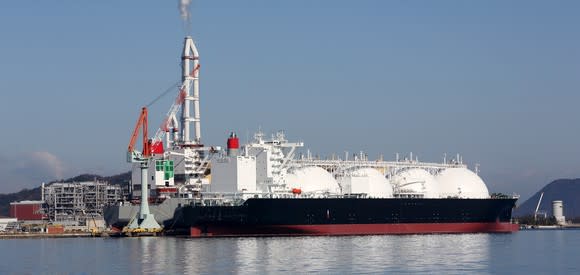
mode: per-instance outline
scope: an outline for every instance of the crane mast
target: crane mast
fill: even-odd
[[[182,81],[183,83],[181,91],[185,92],[182,110],[182,118],[183,132],[181,136],[183,145],[196,145],[201,144],[201,128],[200,121],[199,98],[199,54],[191,36],[185,37],[182,59]],[[190,127],[192,122],[193,123],[194,129],[194,137],[192,141],[191,139]],[[193,107],[193,118],[191,115],[191,107]]]
[[[152,140],[152,144],[157,144],[162,141],[163,137],[166,136],[166,148],[185,146],[195,146],[199,147],[201,144],[201,126],[199,100],[199,71],[200,67],[199,60],[199,54],[192,37],[188,36],[185,38],[182,56],[182,80],[177,97],[171,106],[155,135]],[[193,141],[191,138],[191,125],[193,122],[194,136]],[[177,117],[177,113],[182,110],[181,119],[178,123]],[[193,117],[191,114],[193,106]]]
[[[198,51],[192,37],[188,36],[184,38],[184,44],[181,58],[182,66],[182,82],[177,99],[171,109],[168,118],[168,124],[174,127],[173,132],[180,135],[173,137],[173,149],[168,152],[169,157],[172,158],[177,165],[175,169],[177,174],[183,174],[183,183],[189,191],[196,193],[202,190],[202,181],[209,166],[209,156],[213,148],[203,146],[201,139],[200,99],[199,86],[199,75],[200,67]],[[176,112],[181,109],[180,127],[175,127],[177,121]],[[181,108],[175,107],[181,105]]]
[[[153,154],[159,154],[158,145],[163,143],[162,141],[165,134],[165,145],[166,150],[163,152],[163,157],[172,161],[176,164],[175,169],[176,181],[186,186],[187,190],[195,192],[201,190],[203,182],[202,181],[209,166],[209,159],[210,155],[216,148],[208,147],[204,147],[201,141],[201,129],[200,108],[199,75],[200,67],[198,51],[192,37],[188,36],[184,38],[181,60],[181,65],[182,69],[181,74],[182,82],[178,89],[178,93],[163,121],[160,127],[151,141]],[[180,117],[177,114],[181,111]]]

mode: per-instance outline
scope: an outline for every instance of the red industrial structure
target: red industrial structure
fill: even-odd
[[[18,202],[10,202],[10,218],[16,218],[20,221],[27,221],[42,220],[46,218],[42,210],[43,201],[22,201]]]

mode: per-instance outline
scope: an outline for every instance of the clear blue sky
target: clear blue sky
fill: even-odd
[[[283,1],[194,1],[191,7],[193,35],[201,54],[202,139],[207,144],[223,145],[228,132],[235,129],[243,139],[260,126],[266,131],[285,130],[290,138],[303,140],[312,151],[323,155],[364,150],[374,159],[380,154],[391,160],[395,153],[413,152],[425,161],[441,161],[443,153],[461,153],[469,164],[480,163],[482,176],[492,191],[519,193],[525,198],[553,179],[580,176],[580,1],[319,1],[305,0]],[[146,104],[179,79],[179,57],[185,31],[175,1],[3,1],[0,6],[0,121],[3,130],[0,145],[0,192],[10,192],[51,180],[87,172],[109,175],[126,171],[125,150],[140,107]],[[152,106],[149,113],[153,132],[175,97],[173,93]]]

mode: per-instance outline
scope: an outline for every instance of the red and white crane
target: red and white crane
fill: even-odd
[[[199,71],[200,67],[199,60],[199,54],[192,38],[188,36],[185,38],[182,59],[182,82],[179,88],[177,96],[168,111],[160,126],[157,130],[151,142],[151,149],[153,154],[159,154],[163,153],[163,139],[165,135],[165,144],[167,149],[186,146],[194,146],[199,147],[201,144],[201,126],[199,104]],[[190,128],[192,121],[194,125],[194,137],[192,141]],[[182,110],[182,115],[181,120],[176,119],[180,110]],[[191,110],[193,106],[193,118],[191,115]]]

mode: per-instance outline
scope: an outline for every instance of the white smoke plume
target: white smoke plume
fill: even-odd
[[[29,165],[33,167],[40,167],[46,170],[47,174],[56,178],[57,179],[62,179],[64,175],[64,166],[60,159],[54,155],[50,153],[45,151],[35,152],[32,153],[29,161]]]
[[[38,187],[43,182],[50,182],[48,181],[63,179],[67,170],[63,162],[55,155],[46,151],[36,151],[38,152],[22,153],[18,156],[10,155],[3,155],[0,151],[0,174],[2,178],[0,186],[0,193],[16,192],[24,188],[31,188]]]
[[[191,4],[191,0],[178,0],[178,5],[180,13],[180,15],[182,18],[184,22],[188,22],[190,20],[190,16],[189,5]]]

